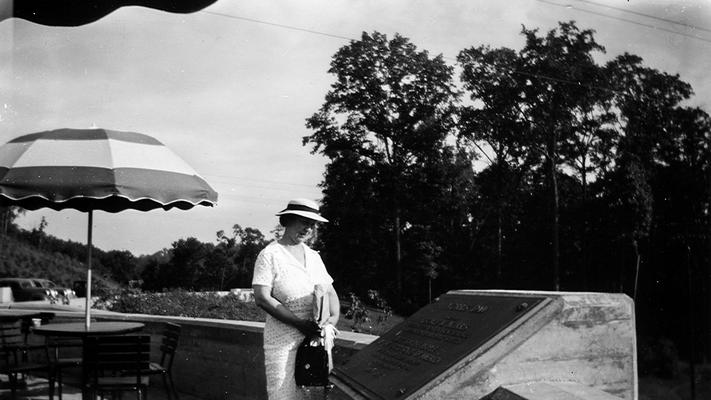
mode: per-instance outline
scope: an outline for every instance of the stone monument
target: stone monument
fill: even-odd
[[[459,290],[446,293],[435,302],[425,307],[357,353],[345,364],[335,369],[331,379],[337,388],[329,398],[340,399],[531,399],[543,399],[557,392],[556,399],[616,399],[637,400],[636,340],[633,302],[623,294]]]

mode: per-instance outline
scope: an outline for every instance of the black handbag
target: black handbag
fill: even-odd
[[[295,377],[297,386],[324,386],[328,385],[328,377],[329,373],[328,366],[328,356],[323,343],[312,347],[311,338],[306,337],[302,342],[297,350],[296,358]]]
[[[297,349],[295,365],[295,381],[298,386],[328,386],[328,382],[329,368],[328,355],[322,340],[313,340],[316,345],[312,345],[312,338],[306,337]],[[320,312],[323,313],[323,300],[322,298]]]

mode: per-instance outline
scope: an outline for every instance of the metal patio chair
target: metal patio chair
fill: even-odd
[[[29,374],[36,374],[47,377],[49,382],[49,400],[53,399],[55,386],[54,375],[54,368],[49,355],[49,348],[45,345],[35,345],[27,344],[21,321],[15,321],[17,322],[0,324],[0,374],[8,376],[11,392],[11,398],[16,399],[20,381],[19,377]],[[30,355],[36,353],[36,356]]]
[[[178,394],[173,381],[172,372],[172,367],[175,354],[178,344],[181,331],[181,326],[177,324],[166,322],[163,328],[160,348],[161,354],[160,362],[151,362],[148,370],[143,372],[147,375],[161,375],[163,383],[168,399],[178,399]]]
[[[112,397],[127,391],[135,391],[138,400],[146,398],[149,384],[149,377],[144,373],[150,366],[150,335],[135,335],[115,336],[91,336],[84,339],[84,355],[85,385],[83,389],[95,398],[98,394],[102,399],[106,393],[110,393]]]

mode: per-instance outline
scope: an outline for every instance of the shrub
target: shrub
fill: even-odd
[[[250,321],[265,321],[266,314],[253,302],[247,302],[240,300],[238,296],[232,293],[222,296],[212,292],[188,292],[184,290],[177,290],[161,293],[144,292],[135,287],[119,289],[108,289],[94,302],[94,307],[117,312],[143,314]],[[382,300],[376,291],[370,291],[367,297],[379,308],[369,307],[363,304],[355,294],[350,293],[350,304],[346,302],[342,303],[345,312],[338,324],[338,329],[380,335],[402,321],[401,317],[391,318],[392,312],[386,302]],[[371,321],[371,316],[376,316],[375,321]]]
[[[382,311],[382,315],[378,316],[378,322],[382,323],[388,320],[392,315],[392,309],[384,298],[380,294],[377,290],[368,289],[368,295],[369,299],[373,302],[375,306]]]
[[[188,292],[184,290],[178,290],[162,293],[147,293],[135,288],[115,290],[107,293],[99,298],[95,303],[95,307],[117,312],[158,315],[235,320],[265,321],[265,313],[252,302],[243,302],[236,295],[230,294],[223,296],[209,292]]]
[[[374,290],[368,290],[368,298],[373,306],[375,306],[375,310],[371,309],[363,303],[357,295],[352,292],[349,293],[349,302],[344,318],[353,321],[350,327],[354,332],[374,333],[380,330],[377,326],[382,326],[392,315],[392,310],[385,299],[381,297],[378,291]],[[373,322],[370,313],[377,313],[378,317],[374,324],[369,324]]]
[[[355,331],[359,333],[361,325],[370,322],[369,313],[367,308],[363,304],[358,296],[355,293],[351,292],[349,293],[350,303],[344,317],[349,320],[353,321],[351,328]]]

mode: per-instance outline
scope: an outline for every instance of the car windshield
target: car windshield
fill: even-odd
[[[42,287],[47,288],[56,288],[57,285],[53,282],[48,280],[36,280],[34,281],[38,286]]]

